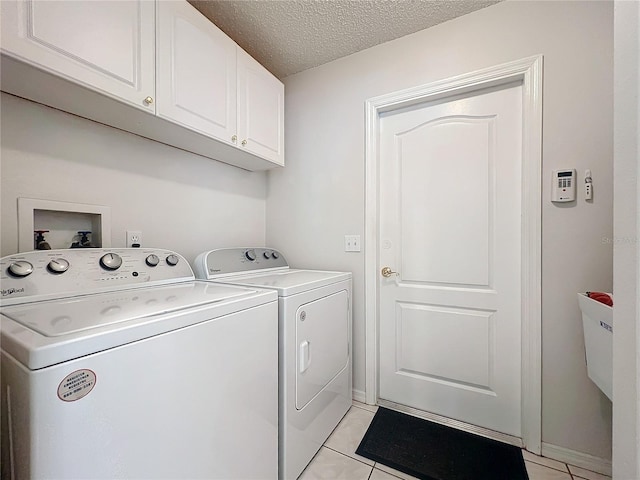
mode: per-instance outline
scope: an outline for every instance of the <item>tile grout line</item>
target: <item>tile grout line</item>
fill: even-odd
[[[327,445],[323,445],[323,447],[324,447],[348,458],[359,462],[365,465],[373,468],[373,465],[369,465],[369,464],[350,456],[350,455],[344,453],[328,446]],[[375,461],[374,464],[375,466]]]
[[[367,478],[367,480],[370,480],[373,473],[374,468],[372,468]]]
[[[391,476],[395,479],[403,480],[402,479],[402,477],[399,477],[387,471],[380,468],[377,468],[377,470],[381,471]],[[377,462],[375,463],[374,464],[374,469],[376,469],[375,464],[376,466],[378,462]],[[409,475],[409,477],[418,479]],[[387,467],[390,468],[392,467]],[[409,474],[404,474],[407,475]],[[403,471],[402,473],[404,473]]]
[[[532,459],[530,458],[525,460],[538,465],[558,471],[563,473],[567,473],[571,476],[572,480],[585,480],[584,477],[577,476],[577,474],[572,474],[570,466],[572,464],[562,463],[566,467],[566,471],[561,469],[560,471],[558,467],[553,466],[537,461],[535,461],[539,458],[549,458],[547,457],[541,457],[536,455],[535,457],[536,459]],[[591,470],[584,469],[597,474],[599,473]],[[605,478],[612,478],[605,475]],[[574,467],[578,467],[575,464]],[[554,459],[549,459],[552,460]]]
[[[572,475],[570,470],[568,466],[568,464],[564,464],[566,468],[566,470],[561,470],[557,467],[552,466],[535,460],[533,459],[528,458],[523,460],[545,467],[564,473],[568,473]],[[546,457],[538,457],[537,455],[537,458],[548,458]]]
[[[349,455],[334,449],[326,445],[322,446],[326,448],[348,458],[349,459],[354,460],[367,466],[367,467],[371,467],[371,471],[369,475],[368,480],[369,480],[372,474],[374,469],[376,468],[377,462],[376,463],[375,461],[373,465],[370,465]],[[380,469],[377,470],[379,470],[400,480],[402,479],[390,473]]]

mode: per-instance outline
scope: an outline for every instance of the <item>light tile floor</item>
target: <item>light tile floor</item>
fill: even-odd
[[[327,440],[323,446],[300,476],[298,480],[410,480],[415,478],[355,454],[355,451],[375,414],[377,407],[363,404],[354,401],[352,407]],[[528,474],[530,480],[610,480],[610,477],[544,457],[540,457],[523,450],[523,455]]]

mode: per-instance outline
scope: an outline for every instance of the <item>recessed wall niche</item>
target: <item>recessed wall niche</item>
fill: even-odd
[[[44,236],[51,249],[61,249],[70,248],[73,243],[80,240],[79,231],[90,231],[89,239],[92,247],[111,247],[110,208],[106,206],[72,203],[48,200],[25,198],[18,198],[18,248],[20,253],[36,249],[36,230],[49,230]]]

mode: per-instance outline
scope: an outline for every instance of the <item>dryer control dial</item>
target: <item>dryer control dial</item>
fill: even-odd
[[[179,257],[177,255],[171,254],[166,257],[166,261],[168,265],[172,266],[176,266],[177,265],[179,261]]]
[[[272,252],[266,251],[263,254],[264,258],[267,259],[271,258]]]
[[[251,261],[255,261],[256,259],[256,255],[255,250],[251,249],[245,252],[245,256],[247,260]]]
[[[33,272],[33,264],[23,260],[19,260],[14,262],[9,265],[8,270],[10,274],[16,277],[25,277],[29,275]]]
[[[104,269],[109,270],[117,270],[122,264],[122,258],[118,254],[112,253],[107,253],[100,258],[100,264]]]

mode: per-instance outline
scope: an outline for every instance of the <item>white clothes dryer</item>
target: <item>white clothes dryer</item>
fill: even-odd
[[[349,409],[352,401],[351,318],[352,286],[352,273],[325,271],[292,269],[279,251],[267,248],[230,248],[204,252],[196,258],[194,269],[198,278],[247,287],[271,289],[278,292],[279,318],[279,478],[288,480],[298,477]]]
[[[271,291],[197,281],[187,261],[173,251],[141,248],[137,249],[81,249],[26,252],[0,259],[2,300],[0,304],[2,409],[2,478],[82,478],[105,479],[162,478],[272,479],[277,477],[277,398],[277,294]]]

